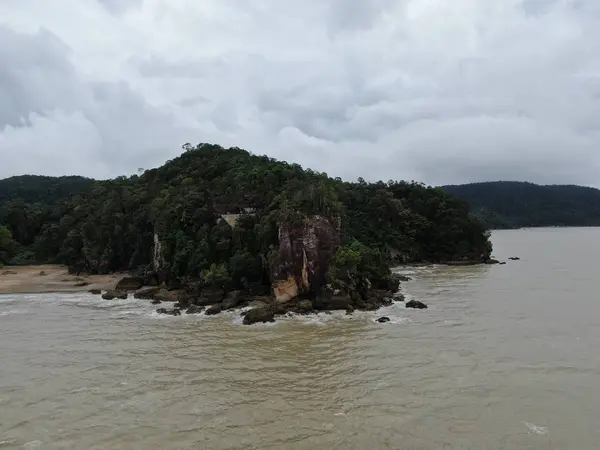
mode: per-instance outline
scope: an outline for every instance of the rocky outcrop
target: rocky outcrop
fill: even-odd
[[[286,303],[303,294],[316,292],[326,283],[326,274],[331,260],[340,245],[340,221],[336,219],[329,219],[322,216],[315,216],[309,217],[299,214],[292,213],[281,220],[279,227],[279,247],[271,265],[271,277],[274,297],[277,303]]]
[[[221,313],[222,309],[221,305],[219,304],[215,304],[217,305],[213,305],[208,308],[205,313],[207,315],[215,315]]]
[[[181,315],[181,310],[176,308],[172,309],[160,308],[155,311],[159,314],[163,314],[168,315],[177,316]]]
[[[124,277],[117,283],[115,289],[119,291],[135,291],[141,288],[144,284],[144,280],[140,277]]]
[[[271,306],[265,306],[261,307],[255,308],[249,311],[244,315],[243,324],[247,325],[251,325],[257,323],[266,323],[274,321],[275,312]]]
[[[154,300],[156,295],[161,291],[161,289],[157,287],[149,287],[151,288],[147,288],[140,290],[134,294],[134,298],[139,299],[143,299]]]
[[[222,309],[227,310],[239,307],[242,303],[246,303],[249,299],[248,295],[245,292],[237,290],[239,291],[233,291],[228,293],[226,297],[222,302]]]
[[[428,308],[427,305],[419,301],[413,300],[411,300],[405,304],[406,308],[421,309],[426,309]]]
[[[313,310],[313,303],[311,300],[305,299],[306,300],[301,300],[298,304],[298,308],[300,312],[307,313]]]
[[[127,292],[120,291],[114,290],[110,290],[102,294],[102,298],[106,300],[112,300],[116,298],[119,299],[125,299],[129,298]]]
[[[201,307],[196,305],[192,305],[186,310],[186,314],[199,314],[203,312],[204,311],[204,307]]]

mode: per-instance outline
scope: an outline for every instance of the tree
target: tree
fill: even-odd
[[[6,264],[10,260],[14,253],[16,249],[16,242],[13,240],[11,230],[7,227],[0,224],[0,266]]]

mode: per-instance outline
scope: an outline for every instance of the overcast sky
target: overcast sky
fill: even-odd
[[[213,142],[224,146],[237,146],[349,179],[413,179],[435,184],[504,179],[600,185],[600,1],[591,0],[0,0],[0,177],[29,173],[54,175],[75,174],[104,178],[135,173],[138,168],[152,168],[179,154],[183,143]]]

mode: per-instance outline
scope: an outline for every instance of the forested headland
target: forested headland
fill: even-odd
[[[216,286],[226,290],[249,289],[253,286],[272,286],[280,297],[312,293],[326,286],[334,290],[387,289],[392,285],[390,267],[397,263],[460,261],[484,262],[491,254],[491,245],[485,225],[470,213],[468,204],[441,189],[408,182],[349,182],[265,156],[255,156],[244,150],[207,144],[192,146],[186,143],[183,154],[159,167],[134,176],[98,181],[77,177],[52,177],[20,176],[0,181],[0,261],[6,264],[58,263],[68,265],[73,272],[94,274],[124,271],[141,274],[153,273],[165,283],[198,281],[202,286]]]
[[[500,181],[496,182],[484,182],[459,185],[443,186],[444,190],[460,198],[470,204],[472,212],[476,215],[491,229],[504,229],[528,227],[569,226],[600,226],[600,190],[594,188],[574,185],[538,185],[526,182],[517,182]]]

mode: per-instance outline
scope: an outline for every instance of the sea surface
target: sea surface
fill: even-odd
[[[89,294],[0,296],[0,449],[217,449],[325,449],[329,450],[432,449],[600,449],[600,308],[599,281],[600,229],[553,228],[493,232],[494,253],[497,258],[522,257],[505,265],[469,267],[430,267],[401,270],[415,279],[402,285],[407,296],[428,303],[428,310],[407,310],[401,303],[375,313],[339,314],[287,318],[270,325],[242,326],[238,312],[214,317],[199,316],[163,317],[146,301],[128,300],[107,302]],[[391,323],[378,324],[376,317],[389,316]]]

